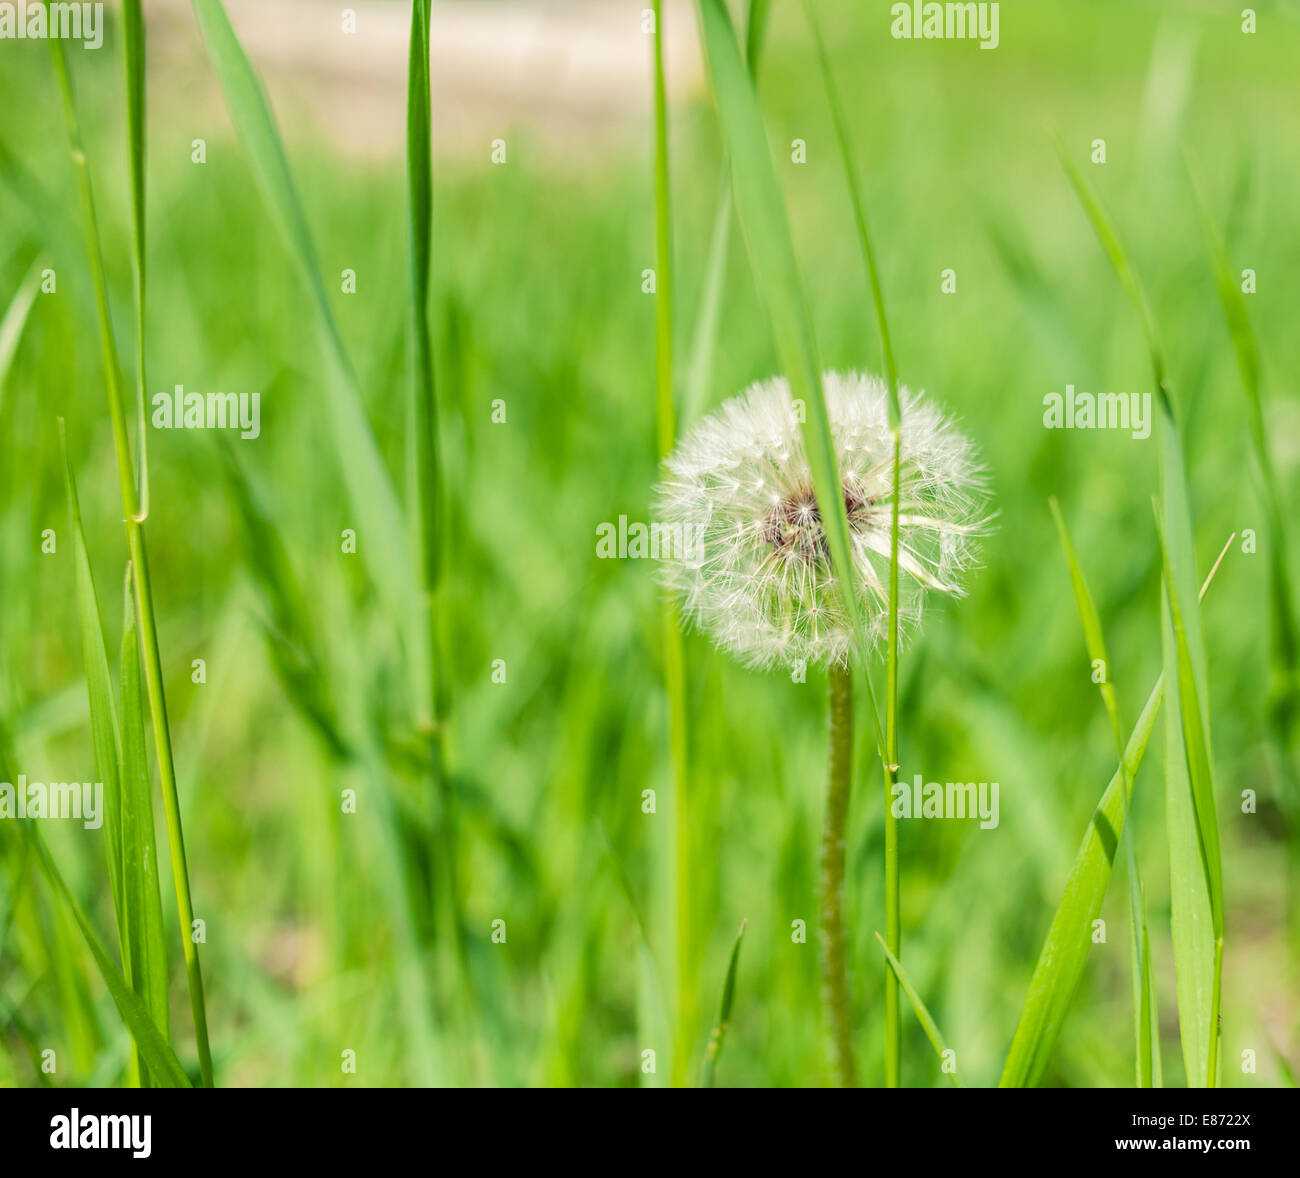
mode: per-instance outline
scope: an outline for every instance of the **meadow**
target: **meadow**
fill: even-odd
[[[121,461],[68,128],[49,44],[0,40],[0,188],[0,781],[102,780],[111,696],[121,765],[142,768],[154,815],[134,830],[156,852],[161,912],[146,971],[163,1044],[144,1054],[146,1079],[165,1082],[161,1051],[203,1082],[182,945],[201,962],[212,1078],[218,1086],[652,1086],[701,1082],[728,969],[735,964],[725,1038],[709,1076],[719,1087],[819,1086],[836,1082],[817,945],[819,854],[827,778],[826,673],[746,670],[692,630],[681,641],[680,696],[657,561],[601,549],[621,520],[650,523],[666,428],[655,366],[669,340],[676,433],[785,364],[750,225],[717,215],[731,147],[706,59],[693,86],[667,75],[667,188],[657,193],[651,71],[639,109],[593,135],[521,108],[479,132],[439,135],[450,114],[432,106],[432,188],[422,190],[418,85],[375,151],[348,150],[268,61],[279,131],[261,131],[215,2],[198,0],[180,42],[148,50],[144,164],[146,404],[175,390],[260,396],[259,432],[147,427],[149,577],[195,927],[179,915],[149,692],[126,673],[145,623],[122,497],[139,484]],[[996,50],[971,41],[891,39],[887,6],[816,2],[858,169],[900,380],[952,412],[983,455],[996,517],[963,600],[936,602],[898,660],[899,780],[998,784],[996,825],[971,818],[899,822],[901,960],[968,1086],[998,1084],[1045,937],[1118,756],[1050,500],[1055,497],[1097,609],[1124,738],[1171,654],[1162,615],[1161,430],[1045,428],[1049,396],[1157,394],[1145,332],[1052,137],[1108,216],[1150,304],[1180,430],[1193,552],[1164,541],[1199,583],[1234,536],[1201,609],[1206,672],[1200,685],[1223,861],[1220,1084],[1290,1086],[1300,1056],[1296,658],[1278,634],[1296,604],[1277,580],[1300,485],[1297,334],[1300,18],[1285,5],[1258,5],[1258,32],[1244,33],[1239,4],[1114,0],[1003,3]],[[78,822],[0,820],[0,1086],[113,1086],[140,1080],[140,1054],[87,930],[119,961],[118,892],[152,874]],[[823,369],[883,372],[878,324],[818,55],[802,3],[771,4],[756,91]],[[120,16],[111,6],[103,50],[66,50],[94,194],[129,442],[139,458],[131,163]],[[851,1031],[860,1083],[882,1085],[886,1069],[885,808],[876,743],[860,694],[843,868]],[[1065,1088],[1136,1082],[1129,886],[1120,850],[1079,984],[1035,1082]],[[1125,834],[1141,864],[1162,1083],[1187,1084],[1170,919],[1187,862],[1165,802],[1180,773],[1162,715],[1134,781]],[[1206,219],[1221,237],[1261,357],[1259,434],[1217,282]],[[900,1082],[922,1088],[951,1082],[904,997]],[[93,573],[109,683],[89,654],[85,572]],[[432,203],[427,320],[419,309],[418,215]],[[60,447],[61,417],[86,540],[82,563]],[[631,3],[624,38],[649,64],[655,42]],[[1277,509],[1252,473],[1262,440],[1276,474]],[[665,16],[698,40],[696,4],[669,5]],[[293,189],[274,166],[281,131]],[[656,253],[670,214],[670,268]]]

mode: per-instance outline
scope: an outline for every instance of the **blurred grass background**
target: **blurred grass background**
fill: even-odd
[[[655,479],[652,297],[640,293],[654,250],[647,72],[640,102],[555,126],[524,103],[447,137],[435,78],[434,330],[449,533],[444,582],[459,932],[439,916],[437,834],[446,818],[392,747],[380,773],[341,768],[272,670],[242,512],[211,432],[151,430],[153,575],[205,975],[218,1084],[409,1084],[420,1076],[399,1001],[400,923],[382,881],[391,846],[367,816],[394,802],[446,1082],[617,1085],[663,1082],[669,1057],[638,927],[663,970],[666,814],[642,814],[642,790],[670,788],[654,565],[595,558],[597,524],[647,518]],[[1114,765],[1046,498],[1058,494],[1100,609],[1128,723],[1160,670],[1155,445],[1117,433],[1044,430],[1041,399],[1054,390],[1149,392],[1145,345],[1044,133],[1056,126],[1111,210],[1152,298],[1185,426],[1202,573],[1231,531],[1260,527],[1240,385],[1179,151],[1189,150],[1236,267],[1258,271],[1250,306],[1264,359],[1266,411],[1286,504],[1295,505],[1300,455],[1294,296],[1300,229],[1292,213],[1300,171],[1300,17],[1290,5],[1258,4],[1260,33],[1241,34],[1239,4],[1003,2],[1000,46],[890,40],[887,5],[820,4],[859,150],[902,378],[951,407],[985,452],[1001,517],[967,601],[937,606],[902,663],[902,778],[1000,782],[1001,826],[923,821],[903,824],[903,958],[972,1083],[995,1083],[1038,950],[1079,839]],[[262,392],[262,437],[234,446],[304,589],[301,621],[338,708],[363,713],[388,707],[391,627],[339,532],[354,527],[323,412],[323,370],[305,291],[262,204],[187,14],[150,47],[148,390]],[[57,293],[39,295],[0,400],[0,721],[29,780],[85,779],[93,768],[55,420],[65,415],[111,649],[120,625],[121,514],[84,251],[47,46],[0,42],[0,138],[0,308],[38,256],[57,272]],[[713,1012],[737,927],[747,917],[735,1007],[717,1082],[755,1087],[829,1080],[816,951],[816,857],[825,775],[824,679],[746,672],[691,636],[693,897],[701,943],[700,1006]],[[1272,1043],[1296,1060],[1296,993],[1285,941],[1283,769],[1268,737],[1267,558],[1235,546],[1205,605],[1227,899],[1222,1055],[1227,1085],[1280,1083]],[[375,431],[400,485],[408,374],[401,104],[368,150],[311,117],[311,78],[245,40],[275,99],[335,307]],[[82,948],[10,831],[0,829],[0,1085],[120,1083],[128,1039]],[[827,366],[880,368],[841,166],[800,5],[776,4],[760,88]],[[686,50],[669,58],[680,363],[686,363],[722,162],[689,5],[667,9]],[[1133,1050],[1124,887],[1117,878],[1106,903],[1107,943],[1096,947],[1046,1082],[1071,1086],[1131,1084]],[[853,982],[864,1080],[879,1083],[882,1050],[881,797],[863,722],[847,864]],[[100,53],[72,50],[124,356],[130,356],[128,218],[116,29]],[[1180,1085],[1158,740],[1137,779],[1135,813],[1156,960],[1166,1083]],[[728,271],[711,404],[772,373],[775,358],[737,232]],[[67,822],[46,829],[64,870],[110,929],[102,839]],[[315,73],[366,90],[334,5],[304,4],[305,36],[340,45]],[[619,52],[650,57],[636,4],[600,6]],[[905,1012],[904,1083],[943,1083],[922,1032]],[[468,5],[507,31],[571,6]],[[173,1036],[188,1067],[193,1049],[176,962]],[[340,813],[343,788],[358,789],[360,814]],[[338,290],[343,268],[357,270],[357,294]],[[38,1071],[44,1049],[58,1051],[58,1073]],[[41,554],[44,528],[60,534],[57,554]],[[1257,791],[1258,814],[1241,814],[1243,789]],[[495,137],[507,140],[507,163],[489,163]],[[342,1050],[357,1051],[357,1075],[340,1072]],[[405,77],[402,43],[386,71]],[[252,10],[230,6],[242,36]],[[1099,137],[1108,162],[1086,164]]]

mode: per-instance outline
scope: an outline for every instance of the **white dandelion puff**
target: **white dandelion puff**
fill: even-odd
[[[681,599],[684,615],[749,666],[797,662],[847,664],[853,636],[833,575],[796,409],[786,380],[777,378],[753,385],[696,426],[666,460],[656,508],[660,519],[693,539],[664,566],[664,581]],[[899,390],[902,413],[899,526],[899,629],[916,628],[927,593],[961,596],[963,576],[974,564],[976,542],[987,525],[985,476],[973,444],[942,411],[905,389]],[[893,464],[887,385],[870,374],[830,372],[822,380],[851,534],[852,584],[873,643],[887,637]]]

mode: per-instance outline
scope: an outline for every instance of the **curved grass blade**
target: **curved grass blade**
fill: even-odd
[[[1032,976],[1029,989],[999,1082],[1000,1087],[1033,1087],[1043,1075],[1080,980],[1091,943],[1091,924],[1098,916],[1107,889],[1129,799],[1124,796],[1126,781],[1130,792],[1151,736],[1166,689],[1163,672],[1152,689],[1125,747],[1123,766],[1111,778],[1086,830]],[[1233,540],[1229,538],[1201,588],[1202,597],[1212,582]]]
[[[880,945],[889,967],[912,1005],[915,1014],[940,1060],[941,1067],[955,1088],[963,1087],[955,1071],[947,1071],[947,1054],[950,1050],[955,1060],[955,1051],[948,1047],[941,1032],[909,978],[901,962],[890,950],[881,934],[876,931],[875,936]]]
[[[702,1087],[709,1088],[714,1087],[717,1061],[724,1045],[733,1007],[739,955],[747,920],[743,920],[736,937],[730,957],[719,1007],[718,1019],[711,1036],[703,1069]]]
[[[1135,833],[1128,830],[1128,837],[1119,836],[1124,845],[1130,905],[1136,1055],[1136,1078],[1138,1087],[1159,1086],[1160,1067],[1156,999],[1144,902],[1135,846]],[[1117,697],[1111,676],[1111,666],[1099,617],[1057,500],[1053,495],[1050,505],[1066,557],[1089,658],[1095,669],[1099,664],[1102,677],[1099,688],[1110,722],[1121,774],[1124,766],[1124,745]],[[1123,792],[1125,799],[1124,826],[1128,827],[1127,799],[1132,787],[1125,780]]]

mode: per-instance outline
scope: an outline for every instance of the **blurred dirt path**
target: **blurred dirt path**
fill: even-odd
[[[649,116],[650,40],[641,30],[645,0],[433,0],[431,56],[435,139],[438,150],[486,154],[491,139],[521,130],[546,151],[580,156],[640,129]],[[403,152],[409,5],[402,0],[355,0],[350,4],[303,0],[225,0],[232,23],[271,94],[278,116],[292,135],[320,132],[349,154],[381,156]],[[193,54],[202,52],[190,6],[173,0],[147,0],[151,55],[160,75],[184,70],[193,84]],[[665,16],[668,83],[676,96],[694,92],[704,83],[692,3],[669,0]],[[343,13],[355,12],[355,32],[343,32]]]

